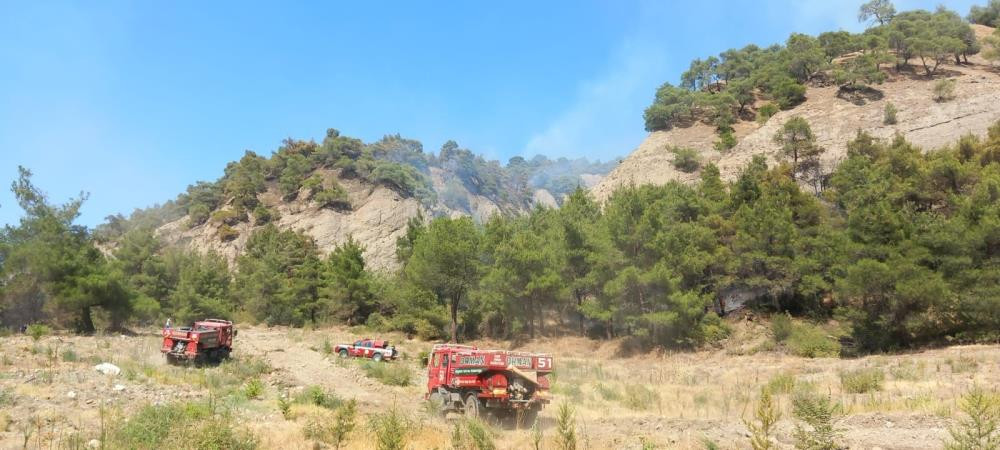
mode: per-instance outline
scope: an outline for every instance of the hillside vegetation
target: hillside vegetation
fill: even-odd
[[[724,51],[718,55],[693,61],[687,71],[683,73],[678,88],[667,82],[657,90],[653,104],[646,109],[644,116],[647,131],[665,130],[700,119],[715,126],[721,136],[716,147],[727,149],[734,146],[732,125],[740,118],[765,120],[778,109],[790,109],[805,100],[806,84],[836,83],[846,96],[861,94],[886,80],[883,65],[893,66],[896,70],[908,69],[912,62],[917,62],[926,76],[933,76],[945,62],[953,61],[957,64],[968,61],[968,56],[980,53],[981,47],[972,28],[958,14],[943,7],[932,13],[920,10],[897,13],[889,1],[875,0],[863,6],[859,19],[874,20],[877,24],[858,34],[841,31],[820,33],[817,37],[796,33],[791,35],[785,44],[763,48],[753,45]],[[769,101],[755,108],[758,98]]]
[[[288,139],[268,158],[249,151],[238,161],[229,164],[220,180],[195,183],[176,199],[161,206],[135,211],[128,219],[121,215],[112,216],[96,230],[96,237],[110,250],[125,232],[140,227],[154,228],[158,237],[169,246],[180,246],[206,253],[215,252],[232,265],[245,250],[252,232],[272,223],[280,229],[299,230],[313,238],[324,255],[352,237],[365,243],[365,257],[373,268],[387,272],[398,268],[394,256],[395,240],[404,232],[407,221],[415,216],[467,215],[482,223],[494,214],[519,215],[537,204],[556,207],[576,186],[590,186],[613,167],[612,163],[591,162],[585,159],[511,158],[506,165],[483,158],[449,140],[437,154],[423,152],[421,143],[392,134],[368,145],[330,129],[321,143]]]
[[[558,201],[578,186],[589,184],[580,176],[605,174],[614,164],[562,158],[553,161],[541,155],[529,160],[514,156],[505,167],[496,161],[489,161],[452,141],[445,142],[438,154],[424,153],[421,142],[390,134],[371,144],[343,135],[338,130],[328,129],[322,142],[287,139],[268,159],[249,151],[238,161],[228,164],[223,177],[213,182],[199,182],[188,187],[186,192],[162,206],[134,212],[130,218],[119,215],[110,217],[107,223],[97,228],[98,236],[105,240],[112,240],[131,228],[161,225],[185,216],[189,229],[210,221],[230,226],[240,223],[264,224],[277,220],[278,215],[260,199],[272,186],[283,202],[305,200],[323,208],[350,210],[353,206],[341,184],[344,179],[359,179],[370,185],[388,187],[403,196],[416,198],[432,213],[453,211],[470,214],[469,195],[486,197],[498,205],[502,213],[513,214],[530,208],[535,189],[545,189]],[[435,186],[434,173],[448,180],[444,186]]]
[[[754,154],[728,178],[713,164],[701,164],[696,153],[674,147],[678,169],[692,174],[695,182],[621,187],[601,206],[578,183],[557,208],[528,207],[528,186],[551,186],[553,166],[571,179],[598,166],[587,162],[512,159],[507,166],[483,160],[449,142],[438,155],[425,155],[418,143],[392,135],[370,145],[330,130],[322,143],[289,140],[268,159],[249,152],[216,183],[200,183],[168,205],[114,220],[94,231],[73,224],[83,198],[58,206],[48,201],[24,169],[13,190],[26,214],[19,227],[6,227],[2,236],[3,323],[9,326],[41,320],[87,332],[173,318],[182,321],[209,315],[277,325],[348,323],[418,335],[426,339],[519,338],[571,333],[602,339],[625,337],[638,348],[689,348],[714,344],[731,332],[718,316],[745,304],[769,312],[786,312],[814,321],[796,333],[812,355],[893,350],[936,343],[995,339],[998,327],[996,237],[1000,124],[993,124],[984,138],[969,134],[940,148],[926,148],[899,135],[885,139],[860,131],[844,142],[844,159],[835,167],[824,167],[820,138],[827,124],[794,115],[768,126],[779,164]],[[365,187],[388,190],[425,206],[397,218],[391,233],[393,267],[373,266],[364,242],[349,235],[323,249],[310,231],[293,227],[270,208],[278,195],[287,203],[309,199],[313,208],[340,211],[355,208],[352,196]],[[873,2],[880,24],[861,36],[886,36],[888,46],[910,19],[933,33],[907,42],[916,48],[972,29],[958,15],[947,11],[888,14],[888,2]],[[483,196],[511,201],[511,209],[479,221],[459,214],[434,214],[441,179]],[[172,226],[214,227],[213,240],[240,242],[239,253],[230,258],[173,244],[161,224],[172,219]],[[763,52],[764,71],[801,82],[824,76],[821,66],[787,65],[804,52],[776,49]],[[724,95],[719,89],[742,78],[713,71],[682,88],[697,97]],[[892,49],[873,46],[861,56],[896,55],[897,70],[905,70],[907,60],[898,41]],[[976,48],[962,39],[964,48],[949,47],[945,60],[961,62]],[[838,59],[827,51],[824,65]],[[859,36],[839,35],[853,43]]]
[[[94,330],[97,316],[112,326],[170,316],[184,320],[207,315],[235,316],[271,324],[345,322],[418,334],[426,338],[514,337],[574,332],[599,338],[630,336],[644,346],[691,347],[724,338],[728,332],[711,308],[724,310],[729,298],[751,298],[763,307],[819,319],[838,318],[841,332],[861,351],[891,350],[956,339],[966,341],[995,339],[998,328],[997,254],[1000,225],[1000,123],[983,140],[969,136],[947,148],[926,152],[904,140],[880,141],[862,133],[848,144],[849,156],[831,175],[829,184],[819,196],[796,183],[794,165],[769,166],[757,157],[732,184],[723,182],[714,166],[708,166],[695,186],[676,183],[620,189],[602,209],[580,188],[558,209],[539,208],[524,216],[496,216],[480,227],[468,218],[413,219],[396,250],[403,269],[394,274],[374,274],[366,268],[360,243],[348,241],[323,258],[309,236],[268,225],[253,233],[231,276],[226,263],[216,256],[163,248],[149,228],[128,231],[110,259],[93,248],[88,230],[72,225],[79,201],[58,208],[47,203],[24,171],[14,190],[27,214],[20,227],[8,228],[3,235],[4,319],[7,324],[47,319],[83,331]]]
[[[786,159],[774,136],[785,123],[799,116],[812,123],[819,155],[818,181],[824,181],[839,162],[846,158],[846,143],[860,130],[882,139],[892,139],[897,133],[927,149],[945,146],[967,134],[983,135],[1000,114],[1000,77],[996,71],[1000,34],[981,20],[967,24],[956,14],[940,7],[936,12],[906,12],[898,14],[888,1],[866,3],[860,19],[873,26],[863,33],[831,32],[815,36],[792,36],[814,51],[824,47],[832,58],[818,67],[809,80],[799,82],[805,88],[802,102],[781,110],[775,96],[762,87],[755,87],[763,75],[777,70],[790,74],[795,60],[788,45],[773,46],[767,59],[756,46],[729,50],[709,60],[712,64],[696,61],[681,80],[690,80],[700,66],[710,83],[695,88],[671,87],[690,102],[691,108],[680,105],[687,112],[668,128],[654,130],[621,164],[591,190],[601,203],[619,188],[634,184],[661,184],[674,180],[690,183],[697,182],[700,168],[712,163],[719,167],[723,180],[733,181],[754,156],[765,155],[771,165]],[[752,86],[744,105],[727,102],[721,110],[706,108],[725,91],[732,67],[749,54],[755,55],[754,71],[735,72],[748,75],[739,81]],[[928,75],[918,54],[896,53],[908,41],[911,47],[923,49],[936,40],[939,44],[959,35],[968,38],[967,53],[948,58],[941,52],[937,69],[925,58],[933,74]],[[862,57],[877,54],[885,61],[867,67],[878,70],[851,83],[843,77]],[[855,45],[867,37],[880,46],[872,51]],[[732,132],[717,126],[712,119],[721,116]],[[881,22],[871,16],[878,9],[885,19]],[[834,45],[836,36],[844,46]],[[650,110],[663,102],[655,101]],[[991,11],[986,6],[976,10]]]

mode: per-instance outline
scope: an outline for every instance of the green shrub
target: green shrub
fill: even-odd
[[[796,383],[795,375],[783,372],[776,375],[769,380],[765,388],[773,395],[791,393],[795,387]]]
[[[65,362],[75,362],[79,360],[78,354],[71,348],[66,348],[62,353],[62,360]]]
[[[933,91],[933,99],[937,102],[946,102],[954,99],[957,82],[953,79],[941,79],[934,84]]]
[[[767,122],[770,118],[780,110],[776,104],[772,103],[766,103],[760,107],[757,111],[757,121],[762,124]]]
[[[952,373],[964,373],[973,372],[978,369],[979,364],[977,360],[973,358],[965,356],[960,356],[955,359],[950,358],[945,362],[950,366]]]
[[[451,442],[453,450],[495,450],[497,447],[494,440],[495,438],[494,433],[487,424],[478,419],[465,419],[456,422],[453,429]]]
[[[411,384],[411,371],[406,367],[400,364],[395,364],[381,363],[373,361],[364,361],[361,365],[362,369],[368,377],[379,380],[383,384],[395,386],[407,386]]]
[[[338,450],[347,440],[349,436],[356,427],[357,409],[357,401],[353,399],[340,406],[337,410],[332,421],[327,421],[323,416],[315,416],[311,418],[303,428],[303,432],[306,438],[314,439],[332,446]]]
[[[775,341],[781,343],[790,337],[793,331],[793,323],[790,316],[786,313],[782,314],[776,314],[772,316],[771,323],[771,330]]]
[[[553,388],[554,393],[567,397],[575,402],[579,402],[583,397],[583,393],[578,384],[576,383],[554,383]]]
[[[761,393],[754,411],[754,421],[744,419],[744,424],[748,429],[750,433],[750,445],[753,450],[769,450],[777,448],[772,439],[775,425],[780,419],[781,414],[770,393],[766,388],[762,388]]]
[[[247,399],[255,399],[259,398],[262,394],[264,390],[264,386],[259,378],[253,378],[248,381],[245,385],[243,391],[244,394]]]
[[[323,176],[317,173],[309,177],[302,183],[302,187],[306,189],[312,196],[319,192],[323,190]]]
[[[257,439],[253,434],[237,428],[228,412],[216,412],[212,403],[204,402],[187,402],[155,406],[145,406],[134,415],[115,425],[109,431],[104,445],[108,448],[171,448],[254,449],[258,446]]]
[[[720,152],[725,152],[731,149],[737,145],[737,141],[733,132],[730,128],[719,132],[719,139],[713,143],[713,147]]]
[[[211,210],[207,205],[199,203],[190,206],[187,211],[189,218],[187,222],[187,227],[192,228],[204,223],[210,218]]]
[[[672,164],[676,169],[686,173],[691,173],[697,171],[700,166],[700,158],[697,151],[691,148],[671,147],[668,151],[674,155]]]
[[[576,425],[575,412],[568,402],[561,402],[558,408],[556,422],[556,431],[557,435],[556,442],[557,448],[561,450],[576,450],[577,446]]]
[[[966,415],[953,426],[949,428],[950,441],[945,441],[945,449],[952,450],[995,449],[1000,448],[1000,399],[995,392],[989,392],[978,386],[974,386],[969,392],[964,395],[958,408]]]
[[[33,341],[37,342],[43,337],[51,334],[51,329],[47,326],[43,324],[32,324],[27,327],[26,333],[31,337]]]
[[[334,394],[327,392],[320,386],[312,385],[297,394],[294,398],[294,403],[306,404],[310,404],[329,409],[337,409],[343,403],[341,399]]]
[[[834,426],[834,420],[838,410],[838,406],[832,402],[829,396],[800,392],[793,397],[793,413],[794,417],[805,424],[797,423],[793,434],[796,442],[795,447],[801,449],[833,450],[843,448],[838,443],[841,439],[842,432]]]
[[[822,357],[835,357],[839,356],[841,348],[839,342],[828,334],[820,327],[804,323],[794,326],[792,332],[787,339],[786,344],[794,355],[811,358]]]
[[[277,399],[277,405],[282,415],[285,420],[291,420],[291,408],[292,402],[289,398],[287,392],[280,395]]]
[[[0,389],[0,407],[8,408],[13,406],[16,401],[14,394],[9,391],[5,389]]]
[[[312,199],[322,207],[324,207],[351,209],[351,204],[347,192],[335,181],[331,180],[331,186],[325,188],[316,193]]]
[[[621,393],[617,389],[612,386],[607,386],[602,383],[598,383],[595,387],[595,390],[601,398],[607,401],[617,401],[621,399]]]
[[[770,93],[781,109],[790,109],[805,100],[806,87],[790,78],[785,78],[771,86]]]
[[[849,393],[858,394],[879,391],[882,389],[882,384],[885,378],[884,373],[881,368],[865,368],[851,371],[840,372],[840,377],[841,385],[844,392]]]
[[[917,363],[910,361],[905,361],[896,366],[891,367],[889,371],[893,378],[898,380],[919,381],[924,379],[924,374],[925,366],[923,362]]]
[[[543,431],[539,425],[537,417],[531,426],[530,431],[532,446],[531,448],[534,450],[541,450],[542,446],[541,444],[544,438]]]
[[[218,236],[221,242],[228,242],[234,240],[239,237],[239,232],[228,225],[224,224],[219,227],[218,232]]]
[[[393,406],[389,411],[371,416],[368,422],[369,430],[374,436],[375,443],[378,450],[404,450],[407,445],[410,432],[414,427],[412,420]]]
[[[631,409],[638,410],[648,410],[654,406],[658,406],[660,402],[660,397],[657,392],[642,384],[626,384],[622,401],[623,405]]]
[[[223,210],[218,210],[211,214],[212,221],[218,223],[233,226],[241,222],[241,218],[237,211],[230,209]]]
[[[260,205],[253,210],[254,224],[259,226],[268,224],[279,219],[281,215],[273,209]]]
[[[897,113],[898,111],[895,105],[888,101],[885,106],[884,111],[883,123],[886,125],[892,125],[897,123]]]
[[[230,359],[224,362],[220,367],[224,373],[231,375],[240,381],[244,381],[270,373],[273,370],[266,360],[258,357],[242,357]]]

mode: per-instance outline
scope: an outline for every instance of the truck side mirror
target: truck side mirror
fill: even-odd
[[[233,330],[233,337],[236,337],[238,334],[238,330]]]

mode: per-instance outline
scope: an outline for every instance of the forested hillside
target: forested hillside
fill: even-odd
[[[7,325],[28,320],[49,320],[87,332],[96,323],[113,326],[171,316],[180,321],[213,314],[275,324],[365,323],[377,329],[403,330],[426,338],[487,336],[510,337],[572,332],[602,338],[627,335],[649,345],[688,347],[724,339],[728,329],[714,311],[734,293],[750,293],[757,306],[823,320],[836,317],[841,327],[810,335],[817,347],[835,352],[841,344],[827,335],[842,335],[862,351],[891,350],[948,340],[971,341],[997,338],[1000,270],[1000,122],[983,141],[971,135],[946,148],[927,152],[901,138],[882,142],[862,133],[848,143],[849,156],[831,175],[829,186],[819,195],[798,185],[792,164],[769,167],[761,157],[749,163],[734,183],[723,182],[714,166],[706,167],[698,184],[631,187],[617,191],[602,210],[583,188],[573,192],[559,210],[540,207],[525,216],[495,216],[480,226],[467,217],[412,220],[396,251],[403,269],[393,274],[374,273],[366,267],[360,243],[348,241],[323,258],[310,237],[268,224],[254,232],[234,268],[219,257],[163,247],[149,227],[127,231],[111,257],[105,257],[91,245],[91,233],[73,223],[80,201],[53,207],[31,184],[27,171],[14,187],[26,214],[20,227],[10,227],[3,233],[4,320]]]
[[[1000,125],[995,114],[983,133],[963,133],[945,142],[909,140],[906,133],[870,133],[858,128],[840,143],[844,153],[832,164],[822,162],[832,124],[819,113],[794,115],[803,85],[838,79],[832,89],[863,102],[883,77],[908,77],[915,83],[933,82],[936,111],[955,107],[951,78],[934,78],[942,70],[961,71],[978,64],[976,83],[992,86],[994,74],[972,55],[994,57],[996,37],[979,40],[968,23],[947,9],[896,13],[889,2],[876,0],[862,7],[861,17],[876,23],[865,34],[793,35],[786,47],[747,50],[744,55],[694,62],[681,88],[665,85],[646,115],[648,128],[683,128],[708,117],[723,148],[733,130],[772,107],[773,119],[755,126],[755,140],[772,142],[777,150],[728,161],[730,176],[689,148],[669,148],[673,165],[690,177],[654,185],[624,184],[599,201],[584,188],[583,176],[609,169],[607,165],[580,161],[514,158],[505,166],[485,160],[449,141],[436,155],[425,154],[419,143],[392,135],[370,145],[330,130],[321,142],[289,140],[268,159],[249,152],[217,181],[198,184],[167,205],[112,219],[94,231],[73,223],[84,198],[56,206],[33,185],[26,169],[12,187],[25,216],[19,226],[7,226],[0,237],[2,321],[7,326],[40,320],[86,332],[163,320],[222,316],[244,321],[298,326],[330,323],[365,324],[375,330],[396,330],[430,339],[486,337],[518,339],[568,333],[603,339],[626,337],[639,347],[692,348],[725,340],[731,331],[720,315],[742,304],[766,313],[792,314],[809,320],[788,331],[804,356],[886,351],[947,342],[997,340],[1000,321]],[[391,241],[391,265],[372,263],[367,242],[350,233],[323,242],[302,222],[303,211],[328,211],[379,231],[379,242]],[[240,244],[235,256],[177,244],[184,235]],[[497,214],[478,216],[468,207],[485,199],[497,207]],[[552,193],[559,205],[537,201],[537,188]],[[877,120],[888,125],[898,112],[885,106]],[[751,97],[729,102],[742,82]],[[719,69],[745,56],[743,69]],[[406,209],[385,227],[385,214]],[[335,216],[319,214],[315,221],[333,221]],[[906,114],[934,116],[935,110]]]

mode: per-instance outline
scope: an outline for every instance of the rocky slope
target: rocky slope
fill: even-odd
[[[928,151],[946,145],[969,133],[983,135],[989,126],[1000,119],[1000,68],[990,65],[980,57],[971,57],[969,65],[945,65],[932,80],[919,73],[890,74],[888,82],[875,86],[883,98],[870,100],[861,105],[839,98],[837,86],[809,87],[805,102],[790,110],[780,112],[762,125],[752,122],[740,122],[736,127],[737,146],[723,154],[712,148],[717,137],[712,126],[700,123],[687,127],[651,133],[620,165],[591,190],[596,198],[603,201],[622,185],[661,184],[674,180],[689,182],[698,179],[698,173],[683,173],[673,167],[669,146],[690,147],[700,152],[703,163],[716,163],[724,179],[733,180],[754,155],[766,155],[771,163],[776,161],[779,148],[772,138],[786,121],[795,116],[802,116],[811,124],[819,145],[826,149],[822,161],[827,170],[846,156],[846,144],[860,129],[880,138],[892,138],[897,132]],[[932,91],[935,82],[942,78],[951,78],[957,81],[955,100],[940,103],[933,100]],[[883,113],[887,101],[898,107],[897,124],[883,125]],[[975,25],[978,36],[988,35],[993,29]]]
[[[283,201],[275,186],[269,186],[268,191],[258,196],[263,204],[276,210],[281,217],[274,223],[281,228],[300,231],[314,238],[322,253],[328,253],[350,236],[364,245],[366,261],[373,269],[387,269],[395,266],[395,240],[403,234],[408,220],[420,213],[427,213],[425,208],[414,198],[407,198],[384,186],[372,185],[356,179],[339,177],[339,172],[326,171],[328,176],[337,176],[341,186],[347,191],[352,208],[348,210],[323,208],[311,201]],[[157,234],[169,245],[183,245],[203,252],[212,251],[224,256],[230,263],[234,262],[245,246],[253,230],[259,227],[248,223],[240,223],[232,227],[240,234],[235,239],[223,241],[220,237],[220,226],[212,220],[188,229],[186,216],[161,226]]]
[[[351,237],[365,246],[365,258],[369,268],[381,271],[393,270],[398,267],[395,257],[396,240],[405,233],[408,220],[419,215],[426,217],[447,216],[451,217],[470,216],[480,224],[496,214],[522,214],[534,206],[559,207],[555,195],[544,189],[534,190],[528,203],[523,205],[512,202],[495,201],[460,187],[456,204],[449,204],[440,200],[427,204],[382,185],[372,183],[353,177],[344,177],[339,170],[321,169],[319,173],[326,177],[334,177],[348,194],[351,209],[339,209],[324,207],[310,200],[305,188],[301,190],[297,200],[286,201],[281,198],[276,182],[269,182],[267,191],[257,196],[261,203],[277,212],[281,217],[274,222],[279,228],[300,231],[312,237],[323,254],[327,254]],[[231,239],[222,239],[222,224],[212,220],[193,227],[188,227],[189,217],[185,215],[157,228],[157,235],[168,245],[180,245],[203,252],[214,252],[221,255],[232,265],[243,250],[252,232],[261,227],[251,221],[241,222],[230,227],[239,235]],[[431,179],[437,191],[441,193],[452,174],[436,168],[431,168]],[[600,179],[600,175],[586,174],[588,180]],[[222,209],[232,208],[226,204]]]

